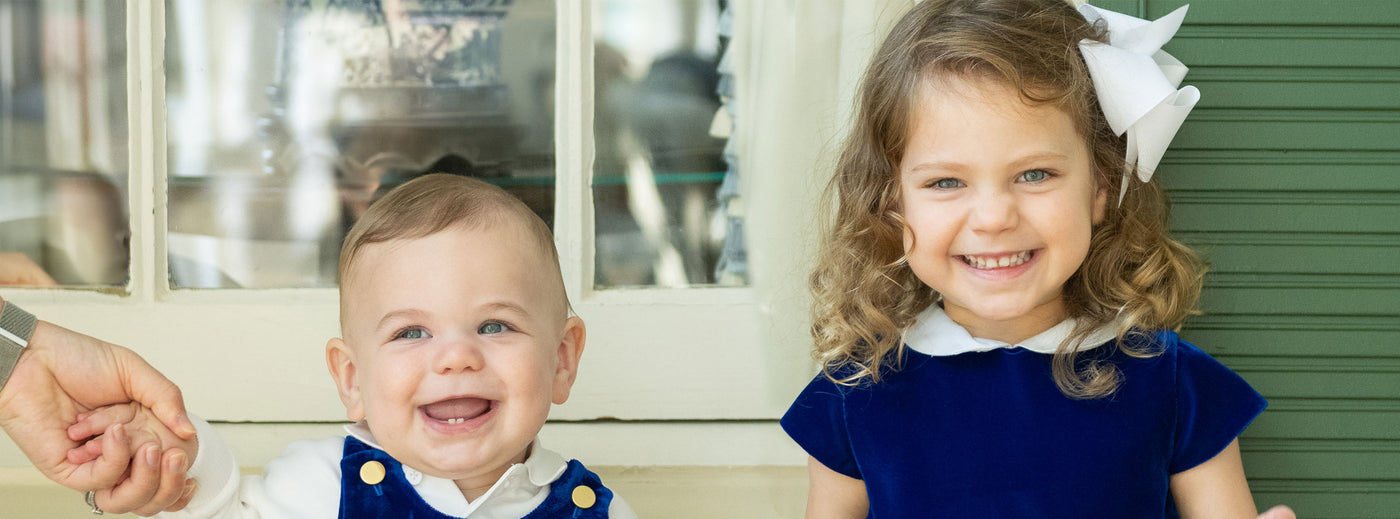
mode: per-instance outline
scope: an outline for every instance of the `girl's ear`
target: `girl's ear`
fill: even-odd
[[[357,372],[353,350],[340,338],[331,338],[326,345],[326,358],[328,370],[335,382],[339,395],[346,410],[347,418],[352,421],[357,422],[364,419],[365,415],[361,393],[356,377]]]
[[[1097,225],[1103,222],[1106,215],[1106,206],[1108,194],[1107,190],[1103,188],[1099,188],[1094,197],[1092,216],[1092,225]]]
[[[586,341],[586,333],[584,323],[580,317],[572,316],[566,320],[564,331],[556,352],[558,357],[553,379],[552,400],[553,404],[562,404],[566,402],[569,396],[572,385],[576,379],[579,363]]]

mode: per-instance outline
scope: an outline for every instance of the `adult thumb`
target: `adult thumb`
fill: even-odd
[[[168,429],[184,439],[192,439],[197,431],[187,415],[181,390],[172,382],[138,355],[123,348],[120,352],[121,360],[120,364],[125,368],[121,370],[121,384],[130,398],[151,409],[154,414]]]

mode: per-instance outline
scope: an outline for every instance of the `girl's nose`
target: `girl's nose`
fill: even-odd
[[[1005,190],[986,190],[979,193],[970,211],[969,223],[972,230],[983,233],[997,233],[1013,229],[1019,222],[1019,213],[1015,195]]]
[[[434,359],[434,371],[439,374],[447,374],[468,372],[480,370],[484,364],[484,359],[479,342],[471,338],[448,341],[441,344]]]

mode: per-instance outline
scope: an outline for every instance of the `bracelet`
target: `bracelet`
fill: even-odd
[[[35,317],[11,302],[6,301],[0,304],[0,389],[3,389],[13,371],[22,351],[27,345],[34,332],[37,321]]]

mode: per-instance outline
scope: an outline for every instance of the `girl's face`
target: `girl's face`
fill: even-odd
[[[1094,183],[1088,146],[1065,112],[1051,105],[1028,105],[1016,90],[995,80],[950,77],[924,83],[912,114],[910,131],[899,169],[902,212],[907,222],[902,243],[911,268],[919,279],[942,295],[945,312],[975,336],[1013,343],[1030,337],[1062,321],[1067,315],[1062,297],[1063,286],[1087,256],[1093,224],[1102,220],[1107,194]]]

